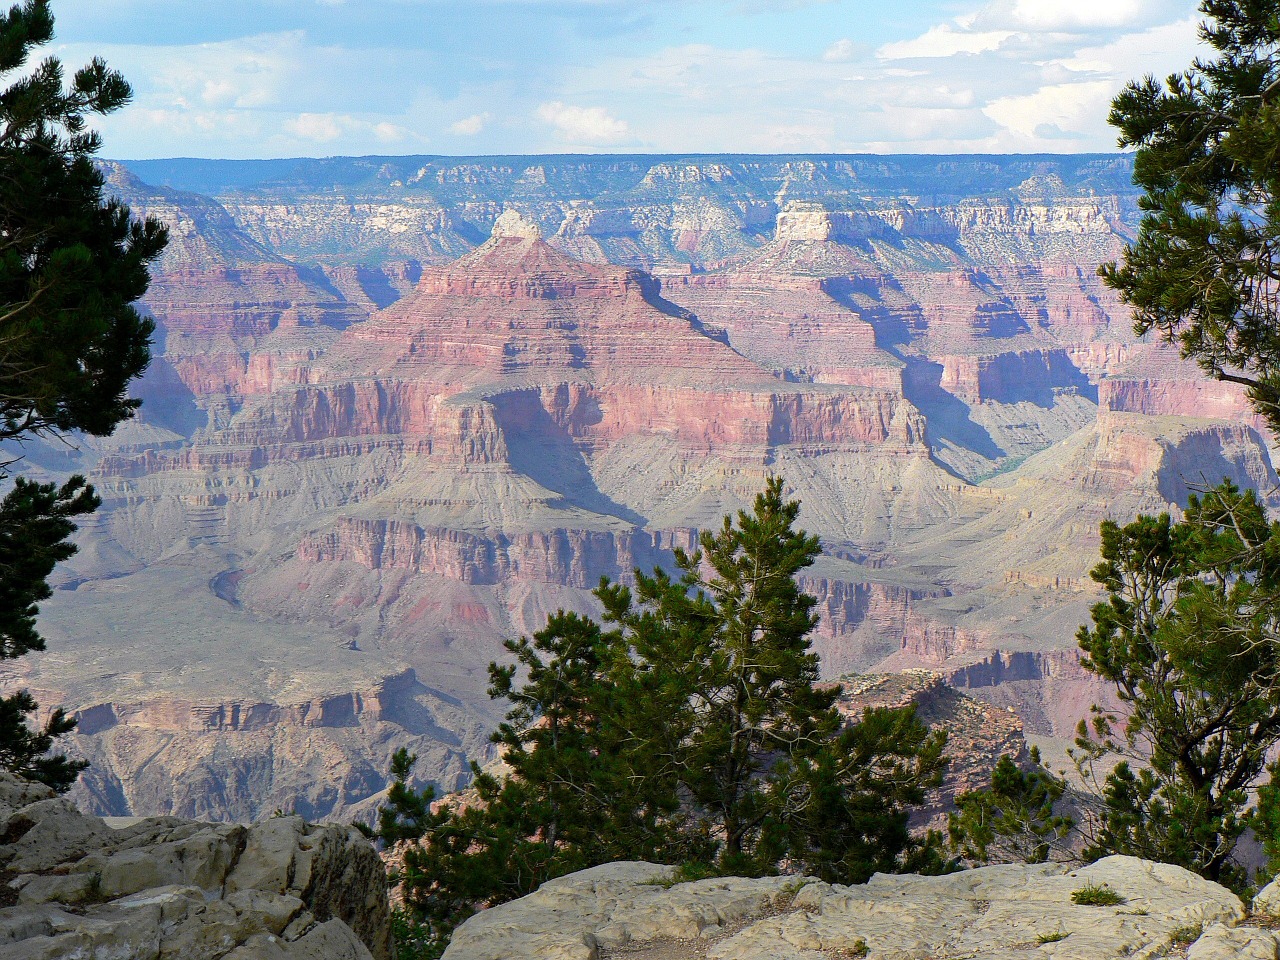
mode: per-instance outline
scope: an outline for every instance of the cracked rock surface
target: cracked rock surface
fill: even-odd
[[[354,828],[308,824],[299,817],[278,817],[252,826],[200,823],[166,816],[111,823],[83,813],[43,787],[0,773],[0,955],[9,960],[315,960],[389,960],[390,932],[384,869],[375,851]]]
[[[1190,957],[1199,960],[1277,957],[1277,937],[1271,930],[1240,927],[1245,905],[1227,889],[1180,868],[1116,855],[1078,870],[1055,864],[995,866],[939,877],[877,875],[864,885],[838,886],[807,878],[719,878],[671,885],[671,868],[642,863],[612,863],[546,883],[532,895],[482,912],[460,927],[444,956],[446,960],[810,960],[861,957],[871,960],[1110,960],[1120,958]],[[1093,907],[1073,902],[1073,894],[1088,886],[1109,888],[1124,902]]]

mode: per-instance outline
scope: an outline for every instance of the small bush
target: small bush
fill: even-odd
[[[1066,939],[1071,934],[1062,930],[1057,932],[1041,934],[1037,938],[1038,944],[1046,944],[1058,942]]]
[[[408,911],[402,908],[393,908],[391,915],[391,923],[393,938],[395,945],[395,960],[438,960],[448,944],[448,937],[433,937],[428,929],[418,923]]]
[[[843,951],[843,956],[857,960],[867,956],[869,952],[869,948],[864,939],[858,939],[854,944]]]
[[[1122,905],[1127,902],[1125,898],[1106,885],[1088,884],[1082,888],[1073,892],[1071,896],[1072,902],[1079,905],[1096,906],[1113,906]]]
[[[1188,946],[1200,938],[1203,932],[1203,924],[1188,924],[1175,929],[1170,935],[1171,941],[1171,945],[1181,947]]]
[[[671,874],[664,878],[658,878],[647,882],[646,885],[660,886],[667,888],[683,883],[707,879],[718,875],[714,868],[704,862],[696,861],[687,861],[675,867]]]

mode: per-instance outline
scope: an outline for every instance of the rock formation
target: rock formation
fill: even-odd
[[[132,960],[391,960],[391,939],[385,875],[380,857],[358,832],[348,827],[312,825],[295,816],[277,817],[251,827],[160,818],[108,821],[84,814],[43,788],[0,773],[0,953],[9,960],[47,960],[125,958]]]
[[[258,819],[279,808],[314,815],[368,816],[398,746],[420,754],[419,774],[448,790],[462,785],[501,709],[486,698],[488,662],[505,657],[501,639],[536,630],[557,607],[592,611],[597,580],[660,564],[781,472],[827,552],[804,577],[823,617],[814,637],[827,675],[924,667],[1000,707],[1016,706],[1034,734],[1066,736],[1085,707],[1105,692],[1077,667],[1071,639],[1097,595],[1089,579],[1100,519],[1175,508],[1195,485],[1226,475],[1267,492],[1277,485],[1264,437],[1240,417],[1243,401],[1136,338],[1094,270],[1131,235],[1135,206],[1123,158],[622,158],[270,162],[254,183],[235,165],[150,161],[111,170],[112,184],[134,207],[169,221],[177,236],[146,300],[161,331],[140,418],[106,440],[24,449],[32,473],[50,478],[87,470],[104,499],[41,613],[51,650],[3,679],[71,709],[83,724],[71,745],[94,762],[76,797],[97,812]]]
[[[1242,925],[1245,905],[1230,891],[1180,868],[1116,855],[1078,869],[1056,864],[991,866],[941,877],[876,875],[865,885],[840,886],[803,877],[721,878],[671,884],[672,868],[642,863],[614,863],[552,880],[527,897],[479,913],[460,927],[444,955],[447,960],[604,960],[618,956],[644,960],[819,960],[835,956],[887,960],[934,960],[941,957],[969,957],[996,960],[1046,956],[1074,960],[1169,957],[1187,947],[1190,960],[1276,957],[1280,942],[1274,930]],[[1073,902],[1073,895],[1087,887],[1106,887],[1121,900],[1117,905],[1095,906]]]
[[[915,706],[916,716],[932,730],[942,729],[947,735],[946,755],[949,761],[940,787],[929,792],[922,807],[912,812],[912,828],[946,829],[947,814],[955,810],[955,795],[991,786],[991,771],[1005,754],[1021,765],[1028,763],[1029,753],[1022,722],[1011,707],[997,707],[956,690],[937,674],[919,670],[907,670],[897,674],[842,677],[836,707],[847,720],[857,720],[865,709],[878,707],[895,708]]]

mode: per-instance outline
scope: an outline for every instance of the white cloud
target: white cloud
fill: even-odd
[[[1012,12],[1013,19],[1019,26],[1038,31],[1092,30],[1128,26],[1136,23],[1155,5],[1147,0],[1016,0]]]
[[[1027,140],[1069,138],[1073,134],[1098,134],[1105,130],[1108,105],[1116,89],[1115,83],[1107,80],[1048,85],[1026,95],[1005,97],[989,102],[982,111],[1002,127]]]
[[[302,139],[319,143],[328,142],[338,139],[343,134],[343,128],[338,117],[333,114],[303,113],[292,119],[285,121],[283,125],[284,130]]]
[[[372,130],[375,137],[382,143],[398,143],[408,139],[411,135],[409,131],[395,124],[387,122],[381,122],[373,125]]]
[[[1203,52],[1198,47],[1198,17],[1189,17],[1172,23],[1156,26],[1140,32],[1124,35],[1105,45],[1082,47],[1060,62],[1065,71],[1104,73],[1120,77],[1149,73],[1161,78],[1174,71],[1185,69],[1196,55]],[[1135,64],[1141,64],[1140,69],[1135,69]]]
[[[539,119],[555,127],[562,137],[570,143],[593,144],[614,144],[626,139],[631,134],[627,122],[613,118],[602,107],[582,107],[565,104],[559,100],[542,103],[537,109],[536,115]]]
[[[450,127],[451,132],[461,136],[474,136],[482,132],[490,120],[490,114],[485,112],[468,116],[453,123]]]
[[[298,64],[305,39],[300,32],[293,31],[176,48],[172,47],[134,48],[124,61],[141,60],[142,71],[152,97],[171,106],[190,108],[193,104],[250,109],[277,105],[298,74]]]
[[[234,104],[239,95],[235,85],[224,79],[210,79],[205,81],[200,96],[201,102],[209,106],[228,106]]]
[[[955,29],[949,24],[942,24],[932,28],[922,35],[913,39],[886,44],[877,51],[877,56],[886,60],[953,57],[959,54],[977,54],[994,50],[1014,35],[1013,31],[1004,30],[977,32]]]
[[[857,49],[853,41],[846,39],[840,39],[829,46],[821,56],[824,61],[833,63],[848,62],[853,59]]]
[[[848,17],[794,18],[795,29],[775,38],[755,15],[739,15],[744,2],[766,3],[778,9],[806,0],[715,0],[727,10],[722,28],[695,31],[696,42],[631,0],[466,0],[470,3],[521,4],[539,22],[572,7],[580,25],[614,13],[639,25],[633,34],[580,32],[553,50],[531,29],[528,50],[460,50],[447,45],[428,47],[398,33],[383,46],[355,43],[304,18],[287,20],[295,29],[217,40],[153,44],[72,43],[55,51],[73,65],[99,53],[131,79],[138,94],[132,107],[100,120],[110,156],[284,156],[441,150],[504,153],[568,150],[727,151],[892,151],[1111,150],[1116,139],[1106,122],[1108,100],[1128,79],[1184,68],[1197,53],[1195,0],[929,0],[938,19],[902,18],[894,28],[894,8],[874,9],[864,0],[833,0]],[[86,23],[106,20],[100,10],[159,0],[66,0]],[[467,6],[457,0],[379,0],[400,11],[409,3]],[[247,17],[246,24],[284,23],[284,18]],[[345,0],[336,9],[354,12],[366,5]],[[194,8],[214,10],[211,0],[191,0]],[[295,0],[315,11],[327,0]]]

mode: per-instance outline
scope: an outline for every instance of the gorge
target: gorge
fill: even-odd
[[[255,820],[280,809],[313,818],[369,818],[397,747],[419,753],[418,774],[450,790],[464,785],[499,715],[485,694],[488,662],[503,657],[502,638],[534,631],[557,607],[594,611],[593,586],[661,563],[780,473],[825,552],[802,583],[819,601],[815,642],[828,677],[924,668],[997,707],[1014,707],[1034,737],[1060,741],[1103,690],[1076,662],[1073,634],[1098,596],[1089,579],[1100,521],[1178,508],[1190,491],[1228,477],[1280,505],[1268,437],[1236,388],[1207,380],[1166,346],[1134,338],[1126,312],[1094,272],[1134,235],[1137,198],[1124,157],[702,157],[367,158],[296,161],[148,161],[110,165],[110,186],[137,212],[167,221],[174,235],[145,302],[159,329],[140,416],[108,439],[23,447],[33,477],[87,472],[103,499],[41,613],[50,652],[18,662],[11,678],[80,718],[70,747],[93,763],[71,796],[92,813]]]

